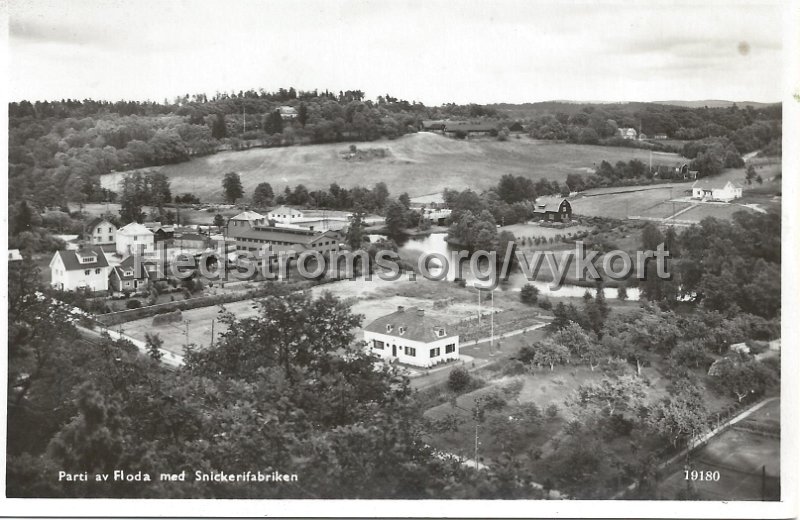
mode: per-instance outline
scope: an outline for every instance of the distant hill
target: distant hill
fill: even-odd
[[[711,100],[698,100],[694,101],[674,100],[667,101],[654,101],[655,104],[678,106],[690,108],[700,108],[704,107],[713,108],[726,108],[735,104],[740,107],[752,106],[754,108],[761,108],[776,104],[778,103],[769,103],[746,101]]]

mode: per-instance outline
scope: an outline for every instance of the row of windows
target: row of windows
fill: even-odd
[[[385,347],[385,343],[381,341],[377,340],[373,340],[372,348],[376,350],[383,350]],[[403,347],[403,351],[407,356],[416,357],[416,349],[412,347]],[[430,350],[430,358],[434,358],[441,355],[441,347],[435,347]],[[449,354],[456,351],[455,344],[449,344],[445,346],[445,354]]]
[[[87,269],[86,271],[85,269],[85,275],[90,275],[91,273],[91,269]],[[101,270],[100,268],[96,268],[95,270],[95,274],[100,274]]]
[[[96,234],[100,234],[102,233],[102,229],[103,228],[99,227],[96,230]],[[113,228],[111,227],[108,228],[108,233],[113,233]]]

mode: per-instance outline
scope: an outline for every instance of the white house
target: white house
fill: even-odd
[[[21,254],[19,249],[9,249],[8,252],[8,262],[11,263],[20,262],[23,260],[23,256]]]
[[[268,218],[282,224],[288,224],[295,223],[304,217],[303,212],[287,206],[280,206],[275,208],[268,213]]]
[[[618,128],[618,136],[624,139],[635,140],[637,139],[638,133],[634,128],[629,127],[627,128]]]
[[[79,250],[60,250],[56,252],[50,262],[51,278],[51,286],[59,290],[70,291],[86,288],[92,291],[107,291],[110,267],[103,251],[98,247],[86,247]]]
[[[400,306],[397,311],[379,318],[372,322],[364,328],[364,338],[370,351],[385,360],[398,362],[415,366],[427,368],[445,361],[455,360],[459,358],[459,336],[453,333],[449,326],[441,323],[425,315],[424,310],[416,307],[405,308]]]
[[[97,218],[90,221],[86,229],[87,239],[88,243],[95,245],[114,244],[117,230],[117,227],[107,219],[103,218]]]
[[[692,198],[700,200],[729,202],[742,197],[742,187],[730,181],[725,181],[712,178],[703,178],[696,181],[692,186]]]
[[[117,230],[116,237],[116,253],[124,257],[131,255],[142,247],[145,255],[153,255],[155,252],[155,245],[154,234],[142,224],[133,222]]]

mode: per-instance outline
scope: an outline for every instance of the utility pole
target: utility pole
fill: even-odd
[[[490,294],[491,294],[491,326],[490,349],[490,356],[494,355],[493,347],[494,339],[494,314],[493,293],[493,289]]]
[[[189,328],[189,324],[188,320],[185,320],[185,345],[187,348],[189,344],[188,340]]]
[[[478,287],[477,291],[478,293],[478,324],[480,327],[481,321],[481,291]]]
[[[478,454],[478,423],[476,420],[475,425],[475,432],[474,447],[474,451],[475,469],[477,470],[479,469]],[[763,492],[762,490],[762,501],[763,499]]]
[[[211,345],[209,346],[213,347],[214,343],[215,335],[214,329],[215,324],[215,320],[216,319],[212,318],[211,327]]]

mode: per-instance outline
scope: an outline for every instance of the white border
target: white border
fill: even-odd
[[[389,516],[428,517],[578,517],[589,518],[612,517],[657,518],[784,518],[797,516],[798,476],[798,385],[795,378],[799,368],[796,337],[800,337],[799,285],[793,257],[799,246],[800,212],[793,202],[800,201],[798,190],[800,128],[800,98],[794,99],[793,94],[800,96],[800,8],[797,0],[785,1],[784,33],[783,122],[783,171],[789,174],[783,178],[783,198],[789,202],[783,205],[782,352],[782,410],[781,477],[783,501],[779,502],[596,501],[523,501],[477,500],[379,501],[357,500],[147,500],[113,499],[0,499],[0,516],[131,516],[266,516],[353,517]],[[8,32],[7,17],[9,0],[0,0],[0,36],[3,42],[3,51],[0,55],[0,69],[5,79],[0,89],[3,100],[0,113],[4,123],[0,132],[0,163],[7,170],[7,144]],[[7,359],[5,353],[0,358],[0,398],[5,402],[7,387]],[[6,424],[4,419],[0,424],[0,461],[5,462]],[[7,317],[7,286],[1,282],[0,312]],[[1,236],[3,250],[7,249],[7,206],[0,216],[5,229]],[[5,471],[0,471],[0,493],[5,493]],[[7,175],[1,175],[0,183],[7,195]],[[3,322],[3,342],[7,341],[7,325]],[[7,266],[3,261],[0,271],[5,280]]]

